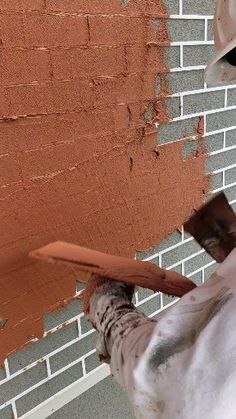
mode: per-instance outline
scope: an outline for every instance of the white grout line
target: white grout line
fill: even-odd
[[[208,41],[201,40],[197,41],[174,41],[170,43],[170,46],[180,46],[181,44],[185,46],[201,46],[210,45],[214,45],[214,41]]]
[[[179,16],[180,14],[182,18],[183,12],[183,0],[179,0]]]
[[[143,261],[148,261],[152,260],[157,257],[159,256],[160,257],[167,252],[169,252],[169,251],[179,247],[182,245],[191,241],[193,241],[193,239],[194,238],[190,237],[186,239],[182,241],[182,240],[177,243],[176,244],[169,247],[148,257],[143,259]],[[162,267],[162,261],[160,258],[159,262],[159,266]]]
[[[219,108],[212,110],[203,111],[191,114],[186,114],[183,116],[173,118],[171,122],[170,120],[170,123],[174,122],[181,121],[206,115],[212,115],[233,110],[236,110],[236,105],[232,106],[231,106],[226,109],[224,108]]]
[[[181,44],[180,47],[180,68],[182,69],[184,66],[184,61],[183,48],[183,44]],[[172,72],[172,68],[170,71]]]
[[[51,368],[48,356],[46,359],[46,367],[48,378],[51,378],[52,375]]]
[[[225,92],[225,98],[224,107],[227,108],[228,98],[228,90],[226,87]]]
[[[228,170],[236,167],[236,163],[233,164],[229,166],[227,166],[223,169]],[[216,174],[221,172],[222,170],[222,168],[215,170],[209,173],[213,174]]]
[[[208,153],[208,156],[216,155],[218,154],[222,154],[223,152],[232,150],[236,149],[236,144],[233,146],[224,147],[218,150],[213,151]],[[220,168],[223,169],[225,168]]]
[[[205,22],[204,33],[204,39],[205,45],[207,43],[208,39],[207,40],[208,28],[208,20],[209,19],[205,18]]]
[[[175,19],[198,20],[205,20],[203,19],[213,20],[213,16],[211,15],[193,15],[183,14],[182,11],[182,1],[186,1],[184,0],[180,0],[180,13],[178,14],[173,14],[168,17],[171,19]],[[197,40],[196,42],[198,42]]]
[[[11,404],[12,408],[13,415],[13,419],[17,419],[18,417],[16,406],[16,404],[14,400]]]
[[[110,368],[106,365],[103,364],[90,373],[60,391],[53,396],[48,399],[44,402],[37,406],[29,412],[20,417],[23,419],[45,419],[54,412],[57,411],[65,405],[74,399],[79,396],[92,387],[110,375]]]
[[[10,377],[10,373],[8,361],[9,360],[5,359],[4,364],[5,371],[6,375],[6,378],[5,379],[0,382],[2,383],[3,381],[7,381]]]

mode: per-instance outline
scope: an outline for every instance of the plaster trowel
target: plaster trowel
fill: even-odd
[[[221,193],[217,195],[193,215],[184,225],[185,230],[192,235],[201,246],[219,263],[223,262],[236,245],[236,215],[230,206],[224,193]]]
[[[192,281],[176,272],[165,270],[149,262],[142,261],[120,256],[114,256],[93,250],[73,244],[62,242],[55,242],[30,253],[31,258],[32,257],[50,262],[71,265],[79,270],[99,275],[113,280],[122,281],[126,283],[139,286],[150,289],[154,291],[160,291],[169,295],[180,297],[195,288],[196,286]]]

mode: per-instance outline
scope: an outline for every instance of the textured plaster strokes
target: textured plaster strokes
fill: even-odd
[[[9,17],[7,3],[3,2],[0,18],[2,24],[1,41],[7,73],[1,73],[0,141],[0,210],[1,214],[0,275],[1,292],[0,297],[0,358],[2,362],[7,355],[21,347],[33,337],[41,338],[43,334],[42,316],[73,297],[78,272],[60,267],[45,265],[28,259],[29,251],[56,240],[64,240],[114,254],[133,257],[136,249],[145,249],[158,242],[183,222],[193,209],[200,205],[208,183],[204,173],[203,120],[195,130],[199,143],[198,152],[183,161],[184,140],[166,145],[156,146],[156,122],[169,121],[164,101],[168,93],[163,45],[170,44],[166,27],[167,11],[160,1],[143,0],[129,1],[124,7],[119,0],[99,1],[93,9],[91,0],[84,2],[49,0],[45,10],[40,2],[37,12],[19,11]],[[155,89],[157,72],[161,80],[161,92],[158,97]]]

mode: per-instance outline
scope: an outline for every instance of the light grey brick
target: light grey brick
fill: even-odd
[[[183,12],[184,14],[195,15],[213,15],[214,13],[215,5],[215,1],[213,0],[199,0],[197,1],[193,0],[184,0],[183,3]]]
[[[189,276],[190,279],[198,286],[202,284],[202,271],[199,271],[199,272]]]
[[[72,318],[76,316],[82,312],[82,305],[81,301],[77,300],[73,300],[65,307],[53,313],[47,314],[43,317],[44,323],[45,331],[47,331],[55,327]]]
[[[96,333],[91,333],[91,334],[85,337],[59,352],[50,358],[50,363],[52,372],[58,371],[60,369],[64,367],[84,355],[88,352],[95,348],[96,338]]]
[[[156,108],[158,108],[159,104],[160,104],[165,107],[168,117],[172,119],[180,116],[180,108],[181,110],[180,103],[180,98],[176,97],[172,97],[174,98],[170,98],[158,100],[152,100],[147,104],[143,117],[146,122],[149,123],[156,117],[157,113]]]
[[[10,372],[13,373],[18,370],[25,367],[33,362],[34,362],[51,352],[57,349],[78,336],[77,324],[74,322],[69,325],[63,328],[26,348],[20,351],[15,353],[8,358]]]
[[[167,124],[160,124],[158,128],[158,134],[157,132],[158,140],[158,144],[162,144],[174,141],[174,140],[178,140],[191,137],[197,135],[198,126],[199,122],[199,117],[193,117],[195,118],[191,118],[183,120],[178,121],[170,122]]]
[[[13,378],[0,386],[0,405],[10,400],[39,382],[47,377],[47,372],[46,367],[44,363],[41,363],[26,371],[14,378]]]
[[[86,333],[91,330],[93,329],[94,330],[93,326],[91,324],[86,318],[84,315],[83,318],[82,316],[80,320],[81,326],[81,330],[82,334]]]
[[[169,69],[174,68],[178,68],[180,65],[180,47],[178,46],[169,46],[167,47],[163,47],[163,50],[165,58],[165,64]]]
[[[220,172],[219,173],[211,175],[210,180],[210,186],[212,191],[223,187],[223,174],[224,173]]]
[[[96,352],[85,358],[85,361],[86,373],[88,373],[95,369],[96,368],[101,365],[101,361],[100,363],[97,352]]]
[[[168,117],[171,119],[175,118],[180,116],[181,112],[180,98],[178,97],[172,97],[174,98],[169,98],[165,100],[166,102],[166,108]]]
[[[182,274],[182,264],[178,264],[180,265],[175,266],[172,270],[181,274]]]
[[[12,419],[14,418],[13,411],[11,405],[9,405],[1,410],[0,411],[0,418],[3,419]]]
[[[0,382],[6,377],[5,368],[2,366],[0,366]]]
[[[169,304],[172,303],[174,302],[172,301],[177,301],[178,298],[173,296],[169,296],[165,294],[163,294],[163,307],[164,307]]]
[[[69,403],[64,406],[49,417],[51,419],[95,419],[135,419],[134,415],[126,393],[115,381],[113,377],[109,376]]]
[[[19,417],[32,409],[41,403],[54,395],[64,388],[68,386],[82,377],[82,367],[80,362],[72,367],[38,387],[37,388],[21,398],[16,402],[16,406]]]
[[[144,299],[150,296],[154,293],[152,290],[145,288],[139,287],[138,290],[138,301],[140,302]]]
[[[206,168],[209,173],[213,172],[213,171],[225,168],[236,163],[236,149],[232,149],[234,150],[223,151],[225,152],[220,152],[214,155],[211,155],[207,157]]]
[[[84,283],[76,282],[76,292],[78,292],[84,290],[85,286],[85,284]]]
[[[166,79],[168,82],[169,92],[173,94],[173,93],[177,93],[201,89],[204,87],[204,72],[201,70],[195,70],[191,71],[180,71],[172,72],[167,74]],[[157,94],[161,93],[160,92],[160,77],[161,76],[157,75],[156,86]]]
[[[212,258],[205,252],[201,254],[196,256],[195,256],[187,261],[185,263],[185,275],[187,275],[187,276],[193,272],[199,269],[203,266],[211,262],[212,260]]]
[[[204,39],[205,24],[204,20],[198,19],[193,20],[181,19],[170,19],[167,23],[168,31],[170,39],[174,42],[180,41],[184,42],[185,41],[198,41],[196,40],[203,41]]]
[[[192,155],[195,155],[199,147],[199,144],[197,140],[193,140],[189,141],[186,141],[183,146],[183,159],[186,160]]]
[[[213,45],[192,45],[190,46],[184,46],[183,51],[183,59],[184,67],[194,66],[207,65],[208,61],[209,61],[209,57],[213,56],[214,49]]]
[[[215,263],[211,265],[205,268],[204,269],[205,282],[216,270],[218,265],[216,264],[218,263]]]
[[[178,14],[179,12],[179,0],[167,0],[165,4],[167,9],[170,14]]]
[[[167,268],[181,260],[190,256],[194,253],[199,251],[201,249],[199,245],[193,240],[192,240],[178,247],[167,252],[162,255],[162,265]]]
[[[224,190],[226,196],[229,201],[230,202],[236,200],[236,185],[231,187],[230,187],[226,189],[225,188],[225,192]]]
[[[184,96],[183,101],[183,106],[184,114],[191,114],[198,113],[209,110],[219,109],[223,107],[224,107],[225,93],[224,89],[221,91],[209,92],[205,93],[189,95],[188,96]]]
[[[176,230],[177,231],[175,231],[169,235],[157,245],[153,247],[146,251],[137,251],[135,256],[139,259],[143,259],[151,256],[163,250],[167,249],[167,248],[176,244],[180,242],[182,238],[182,236],[180,232]],[[159,261],[155,259],[155,262],[158,266],[159,262]],[[152,263],[154,263],[153,260]]]
[[[220,134],[216,134],[208,136],[205,137],[204,141],[207,151],[207,152],[211,152],[215,151],[220,150],[223,148],[224,144],[224,134],[222,133],[218,133]]]
[[[227,106],[235,106],[236,104],[236,88],[232,89],[228,89],[227,98]]]
[[[236,167],[231,169],[230,169],[225,172],[225,181],[226,185],[228,185],[232,183],[235,183],[236,181]],[[236,162],[235,163],[236,165]]]
[[[226,146],[228,147],[236,145],[236,130],[231,130],[226,132]]]
[[[137,308],[146,315],[149,316],[153,313],[161,308],[160,294],[156,294],[148,301],[142,304]]]
[[[228,110],[220,112],[213,114],[207,115],[206,122],[206,128],[207,132],[219,130],[233,126],[235,126],[236,116],[236,110]]]
[[[213,20],[210,20],[209,18],[207,25],[207,40],[210,41],[214,40],[213,25]]]

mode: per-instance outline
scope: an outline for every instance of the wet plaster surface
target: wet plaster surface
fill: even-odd
[[[126,5],[114,0],[109,5],[109,19],[101,16],[101,5],[97,4],[93,16],[86,11],[90,4],[82,2],[80,14],[72,21],[64,21],[67,37],[60,39],[61,19],[69,19],[65,12],[55,18],[54,10],[24,11],[18,10],[14,18],[14,28],[9,27],[9,14],[5,9],[0,16],[3,26],[1,46],[11,72],[6,75],[1,73],[0,144],[0,211],[1,215],[0,248],[0,317],[1,321],[0,340],[0,361],[34,337],[41,338],[43,334],[43,315],[59,307],[74,297],[76,280],[80,272],[69,268],[51,266],[29,259],[28,252],[56,240],[63,240],[116,255],[133,257],[136,250],[143,250],[159,242],[182,223],[201,204],[208,187],[208,180],[205,175],[205,151],[203,137],[203,119],[193,129],[198,147],[184,159],[183,152],[187,139],[159,146],[156,123],[169,121],[166,103],[168,93],[164,49],[170,42],[166,26],[168,13],[161,1],[130,1]],[[25,82],[31,74],[28,70],[21,74],[25,60],[15,61],[13,52],[20,55],[21,48],[26,49],[30,60],[32,49],[34,58],[29,69],[37,69],[37,74],[31,75],[37,82]],[[80,36],[72,35],[77,18],[82,19],[79,23]],[[73,7],[69,0],[56,8]],[[156,92],[157,75],[160,82],[160,92]],[[47,53],[43,60],[38,51]],[[24,38],[19,36],[24,28]],[[37,29],[41,35],[37,37]]]

